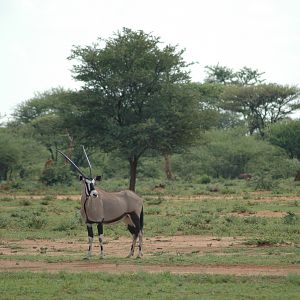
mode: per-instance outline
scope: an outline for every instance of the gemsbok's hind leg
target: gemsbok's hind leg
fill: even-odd
[[[88,242],[89,246],[88,247],[87,257],[85,258],[89,259],[92,255],[92,251],[93,237],[93,230],[92,225],[91,223],[87,223],[88,238]]]
[[[134,255],[134,251],[137,239],[139,237],[140,229],[140,220],[138,216],[134,212],[130,214],[130,218],[132,222],[133,225],[128,225],[128,230],[131,232],[132,236],[132,242],[130,252],[128,256],[126,257],[130,257]],[[138,257],[140,257],[141,251],[139,246],[139,254]],[[140,244],[138,245],[141,246]]]
[[[138,236],[139,240],[138,241],[139,252],[138,257],[142,257],[143,255],[142,249],[143,243],[143,237],[142,230],[140,230]]]
[[[99,239],[100,249],[100,258],[104,258],[103,240],[103,225],[102,223],[98,223],[97,226]]]

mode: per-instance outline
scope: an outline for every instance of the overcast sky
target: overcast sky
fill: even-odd
[[[160,38],[165,44],[179,45],[179,49],[186,48],[185,57],[186,62],[199,62],[191,68],[192,80],[202,82],[205,76],[205,66],[219,64],[235,70],[247,66],[265,73],[264,77],[267,81],[281,84],[298,85],[300,80],[300,0],[153,0],[149,1],[137,0],[0,0],[0,36],[1,40],[0,55],[0,115],[9,115],[18,104],[33,97],[36,92],[42,92],[60,86],[67,88],[78,88],[79,84],[73,81],[70,70],[73,63],[67,60],[73,45],[91,45],[99,37],[108,38],[124,27],[136,30],[142,30]]]

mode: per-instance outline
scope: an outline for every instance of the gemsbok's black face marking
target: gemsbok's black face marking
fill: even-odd
[[[80,181],[84,181],[83,182],[85,186],[85,193],[88,198],[90,196],[96,198],[98,197],[98,193],[96,189],[95,188],[95,183],[96,181],[100,181],[102,177],[101,176],[97,176],[93,179],[89,178],[86,178],[81,175],[79,177]]]
[[[91,197],[96,198],[98,197],[98,193],[96,189],[95,188],[95,182],[96,180],[94,179],[82,178],[81,181],[82,179],[85,185],[85,192],[87,197]]]

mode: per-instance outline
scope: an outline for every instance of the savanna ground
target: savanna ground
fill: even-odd
[[[131,238],[123,224],[104,228],[106,259],[99,260],[99,246],[95,237],[94,246],[94,256],[88,261],[83,259],[87,249],[87,240],[85,227],[81,222],[79,214],[79,195],[58,195],[54,192],[50,195],[32,195],[4,194],[0,195],[0,275],[1,299],[92,299],[133,298],[148,299],[300,299],[300,188],[296,183],[288,190],[260,192],[250,190],[240,189],[240,182],[233,182],[224,187],[203,189],[191,187],[149,190],[142,193],[145,201],[144,255],[142,259],[125,258],[129,251]]]

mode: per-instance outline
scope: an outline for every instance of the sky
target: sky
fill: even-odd
[[[217,64],[231,68],[236,71],[245,66],[266,73],[262,76],[266,81],[286,85],[300,85],[300,0],[153,0],[149,1],[137,0],[0,0],[0,116],[6,121],[17,105],[34,97],[37,93],[60,87],[75,89],[80,88],[80,83],[73,80],[71,71],[73,62],[67,59],[74,45],[85,46],[94,44],[99,37],[107,39],[124,27],[134,30],[142,30],[160,38],[164,44],[178,45],[178,49],[185,49],[184,58],[186,62],[198,62],[190,67],[192,81],[202,82],[206,75],[204,66]]]

